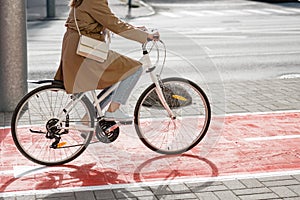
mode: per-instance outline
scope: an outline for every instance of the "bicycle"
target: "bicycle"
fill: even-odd
[[[11,129],[14,142],[18,150],[28,159],[38,164],[50,166],[64,164],[73,160],[83,153],[90,143],[94,133],[99,142],[110,143],[116,140],[119,134],[120,126],[124,123],[113,121],[107,121],[103,119],[103,112],[117,86],[117,84],[100,91],[92,91],[76,94],[67,94],[64,89],[63,83],[55,80],[32,81],[37,84],[45,84],[34,89],[24,96],[18,104],[12,116]],[[161,50],[158,46],[158,44],[162,45],[164,54],[162,69],[164,68],[166,57],[166,48],[162,40],[145,43],[142,47],[143,53],[143,57],[148,58],[154,48],[157,52],[155,64],[147,66],[146,73],[149,74],[153,83],[145,89],[138,99],[134,111],[134,127],[142,143],[152,150],[162,154],[180,154],[189,150],[196,146],[205,136],[209,127],[211,116],[211,110],[208,98],[204,92],[198,85],[191,81],[183,78],[174,77],[161,79],[161,74],[155,74],[154,72],[158,64]]]

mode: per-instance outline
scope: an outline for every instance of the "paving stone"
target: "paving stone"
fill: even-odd
[[[271,177],[259,178],[258,180],[262,182],[267,181],[271,181],[286,180],[292,180],[293,178],[294,177],[288,175],[286,176],[275,176]]]
[[[118,190],[113,190],[114,193],[117,199],[121,198],[130,197],[128,198],[135,197],[152,196],[153,196],[155,195],[151,192],[153,191],[147,190],[132,191],[128,191],[125,189],[116,189]]]
[[[115,198],[114,194],[112,190],[96,190],[98,191],[94,191],[94,194],[97,200],[102,200],[113,199]]]
[[[4,115],[6,115],[2,112],[0,112],[0,125],[1,127],[5,126],[4,120],[5,122],[4,117],[5,119]],[[1,198],[2,198],[2,197],[1,196]]]
[[[293,175],[293,178],[297,179],[299,182],[300,185],[300,175]]]
[[[292,197],[290,198],[285,198],[282,200],[300,200],[300,197]]]
[[[63,198],[61,197],[70,198],[75,198],[75,194],[73,192],[69,192],[67,193],[61,193],[45,194],[36,194],[36,198],[38,199],[53,198]]]
[[[298,184],[299,185],[288,186],[288,188],[292,190],[294,192],[300,196],[300,185]]]
[[[200,193],[195,193],[198,198],[202,200],[219,200],[219,198],[212,192],[202,192]]]
[[[75,195],[76,199],[85,199],[92,200],[96,200],[95,196],[93,192],[94,191],[85,191],[81,192],[76,192]]]
[[[263,187],[264,185],[256,179],[243,179],[239,181],[241,182],[248,188],[252,188]]]
[[[246,186],[242,184],[239,180],[232,180],[230,181],[224,181],[223,184],[230,189],[241,189],[246,188]]]
[[[285,186],[294,185],[298,185],[299,183],[298,181],[294,180],[283,180],[279,181],[272,181],[262,182],[263,184],[269,187],[274,186]]]
[[[217,192],[213,192],[221,199],[226,199],[235,200],[239,200],[238,196],[237,196],[231,191],[215,191]]]
[[[0,200],[15,200],[15,197],[0,197]]]
[[[27,195],[25,196],[18,196],[14,199],[19,200],[31,200],[35,199],[35,195]]]
[[[158,196],[156,197],[160,200],[184,200],[182,199],[187,200],[198,199],[196,195],[193,193],[187,193],[183,194],[172,194],[168,195]]]
[[[177,184],[175,185],[171,184],[173,185],[168,185],[168,186],[171,192],[172,191],[174,193],[189,193],[192,191],[184,184]]]
[[[223,191],[229,189],[224,185],[215,185],[217,186],[213,186],[201,187],[197,189],[192,189],[194,188],[190,189],[193,191],[191,192],[198,192],[203,191],[201,192],[214,191]]]
[[[79,200],[77,198],[73,197],[53,197],[55,198],[50,197],[47,197],[43,198],[39,198],[35,200]]]
[[[239,196],[240,199],[245,200],[253,200],[268,199],[278,199],[278,196],[276,194],[272,193],[262,193],[264,194],[259,194],[245,195]]]
[[[196,189],[200,190],[207,187],[212,186],[219,186],[224,184],[220,181],[216,181],[214,182],[186,182],[185,184],[190,190],[194,189],[192,190],[198,190]]]
[[[144,197],[138,197],[138,200],[158,200],[156,196],[146,196]]]
[[[289,197],[294,197],[298,196],[298,195],[287,187],[281,186],[279,187],[270,187],[269,189],[273,191],[275,193],[280,197],[284,198]]]
[[[234,193],[238,195],[246,195],[257,194],[268,193],[272,192],[271,190],[265,187],[263,188],[255,188],[247,189],[233,190]]]
[[[153,186],[153,187],[151,186],[150,188],[154,195],[162,195],[173,194],[173,193],[169,187],[167,186]]]

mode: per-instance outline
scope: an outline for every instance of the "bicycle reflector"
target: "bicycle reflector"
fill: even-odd
[[[192,98],[189,93],[186,89],[179,85],[175,85],[165,84],[162,88],[166,100],[170,108],[178,108],[187,106],[192,104]],[[150,94],[144,101],[142,105],[146,107],[150,107],[160,109],[164,108],[163,107],[155,90],[153,90]]]
[[[60,142],[59,144],[58,142],[57,148],[60,148],[66,145],[68,143],[66,142]]]
[[[182,101],[186,101],[188,100],[184,97],[179,95],[172,95],[172,98]]]

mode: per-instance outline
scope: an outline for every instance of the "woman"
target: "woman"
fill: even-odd
[[[108,120],[124,121],[131,120],[129,116],[121,111],[119,108],[121,104],[125,104],[132,90],[141,76],[142,70],[142,65],[140,62],[122,55],[110,50],[108,56],[107,60],[101,63],[78,55],[76,53],[79,37],[74,18],[74,8],[77,21],[81,34],[85,35],[98,40],[105,41],[106,28],[111,31],[128,39],[136,41],[140,43],[144,43],[148,40],[158,40],[159,32],[150,34],[140,29],[122,21],[113,14],[109,8],[107,0],[71,0],[70,5],[70,13],[65,25],[67,29],[63,39],[61,62],[54,79],[63,81],[67,93],[76,93],[98,89],[103,89],[116,83],[121,81],[112,98],[112,101],[108,109],[105,113],[104,117]]]

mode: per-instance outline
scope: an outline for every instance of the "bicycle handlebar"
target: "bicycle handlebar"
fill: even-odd
[[[163,71],[165,65],[166,59],[166,47],[163,41],[159,39],[160,40],[154,40],[148,41],[142,45],[143,56],[149,54],[154,48],[154,52],[156,49],[156,61],[152,62],[153,63],[152,68],[154,69],[159,66],[160,66],[160,73],[159,71],[158,75],[161,75]],[[152,44],[147,50],[147,45],[152,42]],[[153,58],[152,55],[151,57]],[[163,59],[160,59],[161,58]]]

